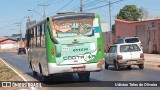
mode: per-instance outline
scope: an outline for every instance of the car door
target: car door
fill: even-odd
[[[108,51],[106,55],[106,62],[109,64],[113,64],[113,61],[116,56],[116,51],[117,53],[116,46],[111,46]]]

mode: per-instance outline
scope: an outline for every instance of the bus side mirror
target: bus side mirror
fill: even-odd
[[[56,57],[61,57],[61,52],[62,48],[61,50],[61,44],[57,44],[55,45],[56,53]]]

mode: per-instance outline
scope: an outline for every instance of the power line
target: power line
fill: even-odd
[[[78,8],[79,10],[79,3],[77,4],[73,7],[67,10],[70,11],[68,10],[73,11],[78,10],[79,12]],[[83,7],[85,3],[89,1],[90,0],[85,1],[83,3]]]
[[[103,2],[107,2],[104,0],[100,0],[92,4],[90,3],[84,6],[89,7],[102,3]]]
[[[43,13],[44,11],[43,18],[47,17],[46,16],[46,11],[45,13],[46,6],[50,6],[50,4],[38,4],[38,6],[42,6],[43,8]]]
[[[84,1],[83,5],[84,3],[84,5],[88,3],[90,0],[85,0],[87,1]]]
[[[91,4],[98,2],[95,0],[87,3],[84,3],[84,6],[90,4]]]
[[[101,8],[109,5],[109,2],[108,4],[103,5],[96,7],[88,9],[85,10],[92,10]],[[117,0],[119,1],[111,2],[110,4],[114,4],[122,1],[124,0]]]
[[[36,5],[34,9],[32,9],[32,11],[26,16],[32,16],[36,13],[33,11],[38,11],[39,8],[41,8]],[[38,3],[40,3],[39,1]]]
[[[3,29],[8,28],[12,25],[15,25],[13,23],[5,26],[0,27],[0,29]]]
[[[73,0],[72,0],[69,2],[61,8],[56,11],[53,12],[48,15],[50,15],[54,13],[58,12],[70,4]]]
[[[79,6],[78,8],[79,3],[67,10],[68,11],[73,11],[79,8]]]

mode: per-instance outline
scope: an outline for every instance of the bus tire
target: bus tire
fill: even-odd
[[[33,71],[33,76],[36,77],[37,76],[37,72],[35,71]]]
[[[79,80],[82,81],[90,81],[90,72],[81,72],[83,73],[78,73]]]
[[[30,61],[30,68],[32,69],[33,75],[35,78],[37,76],[37,72],[35,71],[33,71],[32,63]]]
[[[50,83],[48,82],[51,81],[51,76],[47,76],[43,75],[41,76],[42,78],[42,82],[46,83]]]

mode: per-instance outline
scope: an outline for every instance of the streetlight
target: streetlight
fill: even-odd
[[[16,26],[20,26],[20,47],[22,47],[22,35],[21,26],[22,22],[19,22],[14,24],[19,24]]]
[[[30,11],[35,12],[42,17],[45,17],[42,15],[38,12],[34,10],[27,10]]]

